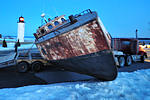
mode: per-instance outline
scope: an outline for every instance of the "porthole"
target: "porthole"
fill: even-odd
[[[54,27],[51,25],[49,25],[48,28],[51,29]]]
[[[44,31],[46,30],[42,29],[39,31],[43,34],[46,32]]]
[[[59,23],[60,22],[56,21],[54,23],[55,26],[59,25]]]
[[[65,19],[63,18],[60,19],[62,20],[60,21],[65,22]]]

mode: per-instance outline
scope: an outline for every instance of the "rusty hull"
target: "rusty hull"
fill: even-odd
[[[62,65],[65,70],[71,71],[96,77],[97,78],[101,80],[113,80],[116,78],[117,74],[117,69],[115,64],[114,57],[112,53],[109,40],[107,36],[108,35],[104,33],[97,19],[96,19],[92,21],[91,21],[86,24],[79,27],[71,30],[71,31],[61,34],[49,39],[42,42],[40,42],[36,44],[39,49],[41,53],[44,58],[50,61],[56,61],[58,65]]]
[[[107,42],[107,36],[106,38],[102,30],[97,21],[98,20],[95,20],[87,24],[73,30],[64,34],[62,34],[60,35],[43,42],[39,44],[37,44],[37,47],[40,48],[42,47],[46,52],[44,53],[42,53],[46,59],[51,60],[57,60],[70,58],[78,56],[86,55],[92,53],[104,50],[109,50],[110,48]]]

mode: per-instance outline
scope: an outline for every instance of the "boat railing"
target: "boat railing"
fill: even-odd
[[[52,29],[49,33],[55,32],[54,33],[55,35],[61,33],[58,31],[57,30],[61,29],[70,25],[70,23],[64,23],[63,26],[59,25],[61,26],[54,28],[56,29]],[[80,13],[73,16],[73,18],[78,18],[76,17],[82,16],[88,13],[91,13],[92,15],[92,11],[90,9],[86,9],[88,10],[85,10]],[[34,34],[35,37],[40,38],[42,36],[48,34],[44,32],[46,31],[45,30],[46,29],[42,28],[44,31],[43,33],[42,31],[42,35],[40,31],[39,33],[41,34],[37,36],[38,35]],[[39,28],[44,26],[45,24],[39,27]],[[56,17],[51,20],[54,20],[56,18],[58,17]]]
[[[91,13],[92,15],[92,11],[90,9],[86,9],[88,10],[85,10],[80,13],[75,15],[75,19],[76,18],[80,16],[84,15],[88,13]]]

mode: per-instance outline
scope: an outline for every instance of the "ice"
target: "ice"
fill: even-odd
[[[16,44],[14,43],[7,43],[7,48],[1,47],[0,46],[0,51],[14,50],[15,49],[14,45]],[[20,48],[19,46],[18,49],[27,49],[36,48],[36,44],[35,46],[32,42],[32,44],[21,44]]]
[[[36,48],[36,44],[35,46],[34,43],[35,38],[32,36],[25,36],[24,40],[25,38],[25,42],[21,43],[21,46],[17,48],[20,49],[25,49]],[[7,48],[2,47],[2,44],[0,44],[0,51],[14,50],[15,49],[14,45],[15,47],[15,43],[17,39],[17,37],[15,36],[13,36],[12,39],[7,38],[9,39],[6,38],[5,41],[6,39],[7,44]],[[4,39],[0,38],[0,41],[3,41]],[[9,35],[8,37],[10,37]],[[5,37],[5,36],[4,35],[4,37]],[[7,36],[6,35],[6,37],[7,37]]]
[[[16,88],[10,88],[0,89],[0,100],[150,100],[150,69],[145,69],[147,70],[141,70],[133,72],[119,72],[118,75],[117,79],[113,81],[109,81],[105,82],[93,80],[89,81],[77,82],[72,82],[60,83],[45,85],[35,85],[22,87]]]

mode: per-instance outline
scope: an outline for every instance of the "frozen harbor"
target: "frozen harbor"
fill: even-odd
[[[0,38],[0,51],[10,50],[14,50],[15,48],[14,49],[15,44],[17,41],[17,37],[16,36],[12,36],[10,37],[5,39],[6,43],[7,43],[7,47],[6,48],[2,47],[2,44],[4,39],[2,38]],[[22,49],[27,49],[32,47],[35,48],[37,47],[34,45],[33,46],[35,39],[33,36],[25,36],[24,40],[25,38],[25,42],[21,43],[21,46],[17,48]]]
[[[3,47],[2,45],[3,39],[0,39],[0,56],[3,56],[8,55],[8,54],[13,52],[14,54],[15,52],[15,48],[16,38],[12,38],[14,39],[5,39],[6,43],[7,43],[7,47]],[[34,38],[32,37],[28,38],[25,38],[25,42],[21,43],[21,44],[18,48],[18,50],[24,50],[28,49],[28,50],[32,49],[36,49],[36,45],[34,43]]]
[[[130,73],[128,72],[120,72],[116,80],[107,82],[102,82],[94,80],[89,81],[77,82],[58,83],[54,84],[44,85],[38,85],[28,86],[16,88],[11,88],[1,89],[0,92],[0,100],[32,100],[30,99],[39,100],[150,100],[150,76],[150,69],[145,69],[147,70],[141,70]]]
[[[0,51],[14,50],[15,49],[14,45],[15,47],[15,43],[7,43],[7,47],[5,48],[1,46],[0,47]],[[36,45],[34,43],[31,43],[27,44],[21,44],[20,48],[19,46],[18,49],[25,49],[36,48]]]

